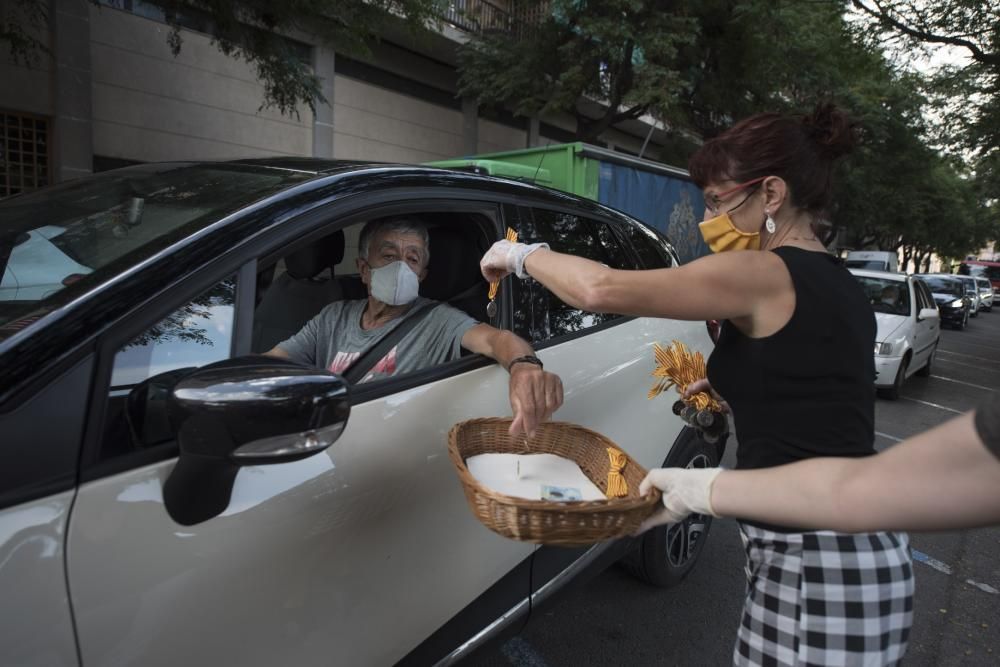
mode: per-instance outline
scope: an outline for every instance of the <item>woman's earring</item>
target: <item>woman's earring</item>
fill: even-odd
[[[769,212],[765,211],[766,217],[765,227],[768,233],[773,234],[776,228],[776,224],[774,220]]]

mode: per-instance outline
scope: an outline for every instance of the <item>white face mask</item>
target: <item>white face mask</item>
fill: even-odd
[[[381,267],[371,269],[371,295],[383,303],[390,305],[404,305],[412,302],[418,297],[419,285],[419,278],[404,261],[396,261]]]

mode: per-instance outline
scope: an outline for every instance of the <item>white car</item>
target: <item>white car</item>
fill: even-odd
[[[60,247],[59,238],[67,231],[63,226],[45,225],[20,234],[13,244],[0,284],[0,301],[35,301],[63,289],[66,283],[78,279],[91,272],[90,268],[81,264],[68,255],[66,247]]]
[[[928,376],[931,371],[940,336],[940,315],[932,295],[926,284],[919,277],[898,273],[850,269],[865,291],[873,308],[878,327],[874,349],[876,372],[875,384],[879,394],[885,398],[896,399],[905,380],[912,375]]]
[[[993,307],[995,296],[991,282],[988,278],[981,276],[976,276],[975,280],[979,289],[981,309],[987,312],[991,312]]]
[[[645,534],[574,550],[502,539],[474,518],[447,452],[448,429],[469,418],[510,415],[507,370],[473,354],[371,382],[253,354],[267,349],[269,332],[295,331],[330,301],[367,295],[356,274],[358,228],[382,215],[418,217],[429,227],[431,264],[421,293],[530,340],[546,367],[563,378],[566,402],[555,417],[596,430],[615,441],[643,466],[716,466],[720,448],[700,437],[671,411],[670,397],[648,400],[655,344],[679,340],[706,354],[712,345],[704,323],[589,313],[570,307],[532,280],[504,280],[492,311],[478,264],[481,254],[511,226],[524,238],[626,269],[670,266],[678,261],[670,245],[647,226],[592,201],[509,181],[422,167],[361,165],[290,158],[236,162],[147,165],[112,171],[0,202],[0,244],[37,228],[41,217],[86,241],[94,271],[64,286],[62,268],[52,269],[53,293],[0,305],[0,665],[339,665],[448,664],[523,626],[530,612],[577,576],[623,559],[630,570],[654,586],[675,584],[694,566],[711,519],[699,516]],[[142,192],[144,214],[123,234],[113,214]]]

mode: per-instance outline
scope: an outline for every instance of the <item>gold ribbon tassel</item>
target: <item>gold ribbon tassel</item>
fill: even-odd
[[[493,301],[498,293],[499,281],[494,281],[490,283],[488,298],[489,301]],[[516,243],[518,238],[518,233],[511,228],[507,228],[505,239],[512,243]]]
[[[671,346],[664,348],[654,343],[654,353],[656,364],[652,376],[658,379],[647,395],[651,400],[674,385],[682,396],[688,385],[706,376],[706,364],[701,352],[691,352],[682,342],[674,340]],[[721,412],[721,407],[718,401],[704,391],[689,398],[682,398],[683,402],[700,410],[708,409],[717,412]]]
[[[616,449],[610,447],[605,449],[608,453],[610,462],[608,476],[607,490],[606,495],[610,498],[616,498],[625,497],[628,493],[628,486],[622,472],[628,461],[627,456],[622,452]]]

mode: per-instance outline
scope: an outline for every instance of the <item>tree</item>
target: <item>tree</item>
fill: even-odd
[[[972,0],[939,0],[935,2],[914,2],[910,0],[850,0],[858,13],[877,23],[891,39],[899,40],[910,49],[931,45],[949,47],[968,56],[968,64],[942,66],[936,74],[931,89],[942,121],[938,140],[953,150],[970,152],[973,157],[978,180],[984,184],[984,194],[993,199],[1000,197],[1000,174],[996,168],[1000,155],[1000,42],[1000,4],[994,1]]]
[[[508,34],[487,33],[469,42],[460,53],[460,93],[487,105],[507,105],[520,115],[529,116],[566,112],[577,120],[577,137],[593,142],[610,126],[651,113],[664,118],[670,116],[684,81],[676,68],[677,46],[693,41],[698,27],[681,2],[621,0],[584,1],[578,0],[553,0],[551,12],[537,25],[524,28],[520,40]],[[595,117],[581,105],[587,99],[600,102],[603,110]]]
[[[255,71],[264,88],[264,97],[261,108],[275,108],[284,115],[297,115],[297,108],[304,104],[314,111],[317,102],[325,102],[318,78],[287,36],[305,33],[343,53],[369,54],[370,44],[390,21],[401,21],[408,30],[419,33],[429,23],[437,20],[444,0],[280,0],[155,0],[170,27],[167,41],[174,55],[179,54],[183,46],[182,27],[184,17],[196,14],[202,16],[210,27],[213,44],[225,55],[247,62]],[[38,35],[48,24],[48,0],[13,0],[11,18],[0,27],[0,43],[6,42],[15,62],[30,62],[46,50]]]

